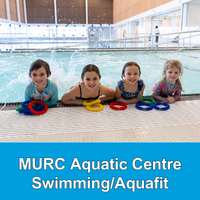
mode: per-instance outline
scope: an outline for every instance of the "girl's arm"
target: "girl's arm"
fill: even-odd
[[[115,98],[115,91],[111,88],[106,87],[102,85],[100,87],[100,95],[105,95],[99,98],[101,101],[102,102],[111,100]]]
[[[79,85],[77,85],[74,87],[69,91],[62,96],[61,101],[63,104],[70,104],[83,105],[83,102],[81,100],[77,99],[75,99],[75,98],[80,96],[80,92]]]
[[[175,101],[178,101],[180,99],[181,95],[181,89],[179,85],[178,88],[175,93],[172,97],[173,97]]]
[[[160,94],[162,87],[161,88],[162,81],[161,81],[155,85],[152,90],[153,90],[153,92],[152,96],[155,100],[160,102],[164,102],[168,103],[168,98],[161,97]]]
[[[141,90],[136,98],[128,99],[120,98],[116,100],[119,102],[120,102],[128,104],[134,104],[140,102],[142,97],[143,97],[143,93],[145,88],[145,84],[143,84],[142,90]]]
[[[115,95],[116,99],[122,98],[121,97],[121,92],[118,85],[117,84],[115,91]]]

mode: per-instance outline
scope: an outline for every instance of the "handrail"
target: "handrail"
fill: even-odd
[[[178,32],[168,33],[156,35],[146,35],[126,38],[121,38],[117,39],[109,40],[98,41],[88,42],[88,40],[85,40],[78,44],[79,43],[74,44],[70,44],[67,42],[65,41],[68,41],[66,37],[59,37],[61,40],[58,39],[58,37],[52,38],[47,37],[48,43],[60,44],[63,45],[56,48],[65,48],[69,49],[75,47],[79,47],[89,45],[96,45],[96,49],[99,49],[98,44],[113,43],[119,42],[120,44],[122,43],[123,44],[124,43],[125,45],[124,50],[126,47],[126,42],[132,42],[128,40],[136,40],[143,41],[140,39],[143,39],[144,44],[144,48],[147,48],[147,51],[149,47],[154,48],[154,46],[156,51],[159,45],[162,45],[177,41],[178,41],[178,49],[179,47],[179,41],[183,40],[183,50],[184,48],[184,40],[190,38],[196,37],[200,35],[200,31],[200,30],[196,30],[194,31],[188,31]],[[155,43],[153,42],[153,38],[157,36],[161,37],[165,36],[170,36],[171,35],[179,35],[180,38],[175,39],[173,40],[169,40],[168,42],[168,37],[167,38],[167,43],[166,41],[164,42]],[[34,40],[29,40],[25,41],[22,41],[19,43],[28,44],[26,45],[36,43],[32,41]],[[41,44],[45,44],[47,42],[42,40],[39,39],[44,37],[36,37],[35,40],[39,40],[40,45]],[[181,38],[180,35],[182,34],[190,34],[190,36],[184,37]],[[150,42],[150,38],[152,38],[151,41],[152,41],[150,45],[147,41],[147,44],[145,38],[149,38],[148,42],[149,40]],[[44,50],[47,49],[52,49],[52,47],[47,47],[49,48],[43,48]],[[199,34],[192,35],[191,33],[199,33]],[[75,42],[77,40],[71,40],[71,42]],[[190,45],[188,46],[191,46],[191,41],[190,39]],[[0,37],[1,35],[3,33],[0,33]],[[29,39],[29,37],[26,38]],[[12,42],[15,40],[11,41]],[[121,44],[120,47],[121,49]],[[194,45],[197,46],[199,45]]]
[[[162,44],[166,44],[170,42],[177,41],[189,38],[197,36],[199,36],[200,34],[196,34],[198,35],[188,36],[190,37],[179,38],[176,40],[171,40],[166,42],[158,43],[157,43],[151,46],[157,46]],[[200,32],[200,31],[199,30],[199,32]]]
[[[200,46],[200,44],[198,45],[193,46],[186,48],[182,48],[174,51],[180,51],[189,49]]]
[[[107,43],[109,41],[111,43],[114,41],[118,41],[132,39],[146,38],[158,36],[157,35],[149,35],[147,36],[140,36],[136,37],[124,38],[112,40],[104,41],[99,42],[102,43]],[[181,32],[176,32],[164,34],[158,34],[160,35],[159,36],[172,35],[178,34],[189,33],[196,32],[200,32],[200,30],[195,30],[197,31],[193,31]]]
[[[154,37],[158,36],[158,35],[150,35],[148,36],[141,36],[137,37],[123,38],[112,40],[101,41],[89,42],[83,44],[86,45],[92,45],[99,44],[108,43],[112,43],[120,41],[123,41],[136,39]],[[177,32],[165,34],[160,34],[159,33],[159,38],[160,36],[173,35],[181,34],[190,33],[200,32],[200,30],[195,30],[197,31],[191,31]],[[165,43],[158,43],[152,46],[158,46],[160,44],[164,44],[169,43],[167,42]],[[82,46],[82,44],[80,44],[78,45],[70,46],[69,48],[71,47],[75,47]],[[192,37],[191,35],[189,38]],[[174,40],[173,40],[171,41],[176,41]],[[181,39],[180,37],[179,39]]]

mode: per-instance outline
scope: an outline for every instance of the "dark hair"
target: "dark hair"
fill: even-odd
[[[83,69],[81,74],[81,78],[84,78],[86,72],[93,72],[93,71],[97,73],[100,79],[101,77],[100,72],[98,67],[97,66],[92,64],[90,64],[86,65]]]
[[[31,64],[31,65],[29,69],[29,75],[31,78],[31,72],[35,70],[37,70],[42,67],[44,67],[46,71],[48,77],[48,75],[51,75],[50,67],[48,63],[40,59],[39,59],[35,61]]]
[[[158,28],[158,26],[154,27],[157,28]]]
[[[130,66],[134,66],[138,67],[139,71],[139,75],[141,75],[141,73],[140,66],[135,62],[129,62],[125,64],[122,70],[122,75],[121,76],[123,80],[123,77],[126,67]]]

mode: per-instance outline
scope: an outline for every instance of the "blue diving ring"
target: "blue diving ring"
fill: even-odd
[[[24,110],[21,110],[17,112],[22,113],[25,115],[34,115],[32,112],[28,112]]]
[[[171,106],[167,103],[163,102],[158,102],[154,104],[154,108],[158,110],[165,111],[169,109],[170,107]],[[158,105],[163,105],[166,107],[158,107]]]
[[[151,104],[149,103],[137,103],[135,106],[136,108],[140,110],[147,111],[151,110],[155,107]],[[149,107],[143,108],[145,107],[141,107],[142,105],[147,106]]]
[[[30,101],[24,101],[24,103],[23,101],[21,105],[23,109],[27,112],[31,113],[32,112],[28,109],[30,108],[27,108],[25,104],[32,102]]]
[[[24,113],[26,115],[33,115],[33,113],[29,110],[30,109],[26,107],[26,104],[32,102],[29,100],[27,101],[22,102],[22,104],[21,105],[24,110],[25,111],[18,112],[20,113]],[[44,110],[44,107],[40,104],[36,104],[36,107],[33,109],[36,111],[40,111]]]

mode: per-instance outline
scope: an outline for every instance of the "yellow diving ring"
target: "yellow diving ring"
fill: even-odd
[[[88,103],[88,101],[83,101],[83,105],[85,105],[87,110],[97,112],[95,111],[99,111],[103,110],[104,107],[101,103],[100,105],[101,101],[102,100],[98,99],[94,101]],[[93,108],[90,106],[95,106],[99,108]]]
[[[90,111],[93,111],[94,112],[103,110],[104,106],[101,104],[94,104],[91,106],[96,106],[99,108],[93,108],[89,106],[86,106],[86,109]]]
[[[100,104],[101,102],[101,100],[99,99],[96,100],[88,103],[88,100],[84,101],[83,100],[83,105],[87,106],[91,106],[95,104]]]

